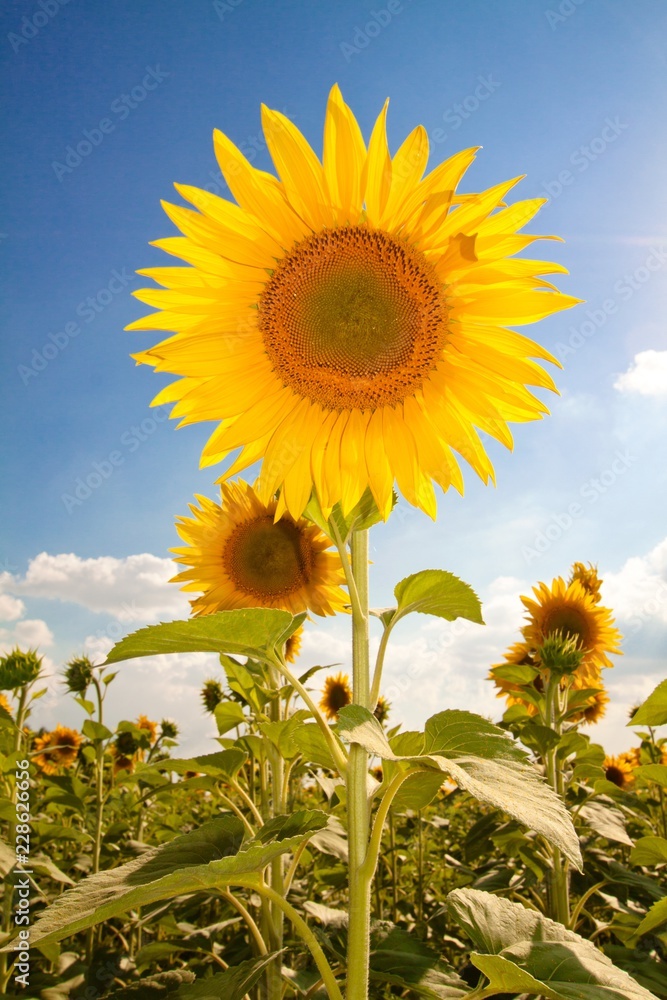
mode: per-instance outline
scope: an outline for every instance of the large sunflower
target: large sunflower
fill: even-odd
[[[59,725],[53,730],[35,738],[34,749],[36,753],[33,761],[41,771],[48,775],[57,774],[61,768],[68,768],[73,766],[77,759],[83,739],[80,733],[68,727]]]
[[[187,547],[174,549],[175,561],[190,567],[173,578],[182,584],[185,591],[203,592],[191,602],[193,613],[199,615],[236,608],[265,607],[285,609],[295,614],[308,609],[319,615],[330,615],[342,610],[349,598],[339,586],[345,580],[339,555],[331,548],[331,540],[312,523],[286,514],[276,520],[277,500],[262,503],[253,487],[243,481],[221,485],[222,505],[204,497],[197,497],[200,507],[190,505],[193,517],[179,517],[176,527]]]
[[[394,479],[408,501],[435,515],[434,483],[463,490],[456,450],[487,483],[494,471],[475,427],[512,447],[508,422],[539,419],[548,409],[525,385],[556,389],[551,377],[531,357],[558,363],[548,351],[507,327],[531,323],[574,305],[578,300],[560,293],[540,275],[567,272],[561,264],[510,257],[541,237],[517,235],[545,202],[540,197],[506,206],[504,199],[519,177],[477,194],[456,195],[458,185],[477,149],[461,151],[425,176],[429,145],[425,129],[418,125],[392,157],[387,146],[385,104],[366,147],[356,120],[335,85],[327,105],[322,163],[289,119],[263,106],[264,135],[279,178],[253,168],[227,136],[214,132],[217,159],[237,205],[191,186],[175,186],[196,211],[165,203],[165,210],[184,236],[159,240],[154,244],[193,266],[140,271],[165,287],[135,292],[140,300],[160,311],[131,324],[129,330],[171,330],[175,335],[134,358],[180,377],[157,396],[153,404],[176,403],[171,414],[185,423],[220,421],[203,451],[202,464],[213,464],[242,449],[223,479],[263,458],[258,488],[266,504],[280,488],[280,508],[299,518],[314,487],[325,513],[338,501],[348,512],[369,486],[382,515],[390,514]]]
[[[597,603],[597,595],[588,591],[578,579],[566,584],[561,577],[556,577],[550,587],[542,582],[532,589],[536,600],[523,596],[521,599],[529,614],[529,621],[521,630],[527,643],[535,648],[540,646],[549,635],[559,631],[566,637],[576,638],[581,649],[586,650],[586,655],[577,672],[582,682],[589,682],[589,687],[599,687],[599,668],[613,666],[608,654],[621,654],[618,644],[622,636],[614,625],[611,612]]]

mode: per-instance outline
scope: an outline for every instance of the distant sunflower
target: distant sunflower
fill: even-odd
[[[116,745],[112,745],[110,749],[111,755],[113,759],[113,772],[116,774],[125,771],[129,773],[133,772],[135,767],[135,757],[126,755],[121,752]]]
[[[223,701],[224,695],[223,688],[219,681],[212,679],[207,679],[203,685],[200,694],[205,710],[210,713],[214,713],[217,706]]]
[[[605,688],[600,688],[596,692],[589,700],[585,708],[579,714],[570,717],[570,721],[582,721],[588,724],[595,724],[605,715],[607,706],[610,700]]]
[[[605,757],[603,764],[606,779],[622,789],[629,787],[634,781],[633,766],[622,754],[618,756],[609,756]]]
[[[587,567],[583,562],[574,562],[568,583],[571,583],[575,581],[579,582],[596,603],[600,601],[601,597],[600,590],[602,582],[597,573],[597,568],[589,563]]]
[[[391,708],[390,704],[384,696],[380,695],[373,713],[375,717],[382,726],[387,719]]]
[[[69,768],[76,762],[83,739],[80,733],[67,727],[59,725],[52,731],[39,736],[35,740],[34,748],[37,753],[33,759],[35,764],[47,775],[57,774],[60,768]]]
[[[176,528],[187,547],[174,549],[175,561],[190,567],[173,578],[186,591],[204,592],[191,602],[193,613],[199,615],[237,608],[264,607],[284,609],[296,614],[308,609],[319,615],[330,615],[342,610],[349,599],[339,585],[345,581],[339,556],[328,537],[312,523],[286,514],[276,520],[276,499],[264,503],[250,484],[239,481],[222,485],[222,506],[203,496],[196,497],[201,507],[190,505],[193,517],[178,517]]]
[[[545,202],[539,197],[507,206],[504,199],[519,177],[479,193],[458,195],[457,186],[476,155],[476,147],[456,154],[426,175],[428,136],[422,125],[414,129],[392,158],[386,139],[386,103],[366,145],[357,122],[336,85],[330,93],[325,120],[322,163],[297,128],[282,114],[262,107],[265,140],[279,178],[254,168],[228,138],[216,130],[213,140],[220,167],[237,205],[190,185],[175,186],[196,211],[164,203],[165,211],[184,236],[158,240],[155,244],[193,267],[151,268],[141,272],[165,287],[136,291],[137,298],[159,311],[133,323],[127,329],[172,331],[175,335],[133,357],[180,378],[157,396],[153,404],[176,403],[172,415],[185,423],[220,421],[202,452],[202,465],[219,462],[241,448],[225,479],[263,458],[259,493],[265,504],[280,490],[279,510],[300,517],[314,488],[326,513],[339,501],[348,512],[369,487],[384,518],[390,514],[394,479],[408,501],[435,516],[434,485],[464,489],[455,451],[488,483],[494,472],[476,428],[512,448],[508,423],[540,419],[548,410],[526,385],[556,390],[552,378],[533,358],[559,363],[546,349],[507,328],[535,322],[578,303],[541,276],[567,272],[559,263],[511,258],[540,237],[517,235]]]
[[[11,704],[7,698],[4,694],[0,692],[0,705],[8,714],[12,715],[13,713]]]
[[[566,637],[576,638],[587,654],[577,672],[582,681],[589,679],[594,682],[588,686],[595,687],[594,679],[600,668],[613,666],[607,654],[621,654],[618,644],[622,636],[614,625],[610,610],[598,605],[595,596],[589,593],[577,579],[566,585],[563,579],[559,577],[554,579],[551,587],[541,582],[533,590],[536,600],[523,596],[521,599],[529,614],[529,621],[521,630],[527,643],[537,647],[551,634],[559,630]]]
[[[339,713],[342,708],[351,703],[352,699],[352,691],[349,684],[349,677],[341,672],[326,679],[322,697],[319,704],[328,719],[333,720],[337,719]]]
[[[150,720],[146,715],[140,714],[136,722],[136,725],[138,729],[146,731],[148,735],[150,743],[152,744],[156,741],[158,733],[158,726],[157,722]]]
[[[289,637],[285,644],[285,658],[286,662],[291,663],[296,662],[301,650],[304,629],[302,625]]]

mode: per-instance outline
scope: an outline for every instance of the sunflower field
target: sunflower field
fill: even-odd
[[[137,362],[177,377],[155,399],[183,423],[215,422],[201,465],[224,464],[218,501],[201,495],[177,521],[176,584],[192,596],[189,619],[146,626],[115,644],[102,664],[79,655],[64,666],[63,680],[82,715],[79,728],[39,729],[39,699],[46,689],[37,652],[16,648],[0,661],[4,892],[0,984],[4,991],[45,1000],[168,997],[172,1000],[406,997],[443,998],[542,997],[548,1000],[648,1000],[666,997],[667,742],[658,732],[667,720],[667,680],[632,712],[626,753],[610,759],[590,735],[608,702],[603,676],[622,649],[612,610],[604,606],[597,569],[582,562],[525,596],[515,644],[488,671],[505,711],[497,720],[436,704],[422,731],[406,731],[383,691],[383,668],[396,624],[413,614],[484,624],[475,589],[444,568],[426,568],[397,582],[391,607],[372,607],[368,534],[405,502],[436,518],[436,488],[463,490],[462,461],[487,484],[495,476],[482,434],[512,448],[511,424],[539,420],[549,411],[531,389],[557,390],[543,363],[560,364],[546,349],[515,330],[578,304],[551,282],[564,266],[516,255],[544,237],[521,234],[544,200],[507,201],[519,177],[472,193],[459,187],[478,149],[457,152],[427,173],[428,136],[418,125],[390,155],[384,104],[367,141],[336,85],[327,99],[321,160],[286,114],[262,108],[264,135],[276,175],[255,168],[227,136],[215,132],[215,152],[234,201],[185,184],[175,187],[192,208],[164,204],[179,233],[155,244],[185,264],[142,270],[157,285],[134,294],[156,311],[130,324],[131,333],[167,332],[167,338],[132,355]],[[123,662],[140,657],[193,652],[216,653],[221,667],[201,689],[202,711],[214,716],[219,736],[208,754],[180,756],[178,723],[137,712],[111,729],[104,703],[111,684],[123,685]],[[340,614],[350,623],[352,676],[299,661],[302,636],[315,617]],[[376,654],[370,640],[370,620],[381,634]],[[238,478],[255,466],[255,481]]]

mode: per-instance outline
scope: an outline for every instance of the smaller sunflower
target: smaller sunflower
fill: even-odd
[[[223,701],[224,695],[222,686],[219,681],[212,679],[208,679],[204,683],[200,693],[205,711],[212,714],[218,705]]]
[[[202,496],[197,497],[200,506],[189,505],[194,517],[178,517],[176,528],[187,547],[174,549],[175,561],[189,567],[172,579],[186,591],[203,592],[190,603],[195,616],[238,608],[262,607],[284,609],[296,614],[308,610],[322,616],[331,615],[343,610],[349,599],[340,586],[344,581],[343,568],[330,540],[319,528],[303,518],[295,519],[285,514],[276,520],[277,500],[263,503],[253,487],[241,480],[221,485],[222,505]]]
[[[375,717],[381,725],[384,725],[388,717],[391,705],[384,696],[380,695],[373,713]]]
[[[0,692],[0,707],[6,711],[9,715],[13,714],[11,705],[9,701],[5,695]]]
[[[290,636],[285,644],[285,662],[292,663],[296,662],[301,650],[304,629],[302,625]]]
[[[112,745],[110,750],[113,760],[113,771],[114,775],[124,771],[131,773],[134,771],[135,763],[134,757],[128,756],[120,752],[117,745]]]
[[[580,713],[571,717],[571,721],[581,721],[587,724],[596,724],[606,713],[606,709],[610,700],[605,688],[600,688],[589,700],[585,709]]]
[[[541,583],[533,589],[536,600],[523,596],[521,599],[528,612],[529,622],[521,629],[526,643],[536,647],[540,647],[548,636],[559,630],[566,637],[576,638],[586,654],[577,672],[582,680],[593,679],[600,668],[613,666],[608,654],[621,654],[618,644],[622,636],[614,625],[611,611],[598,605],[595,597],[577,579],[567,585],[560,576],[553,580],[551,587]],[[596,687],[594,682],[588,686]]]
[[[590,563],[586,566],[583,562],[574,562],[572,568],[568,584],[578,581],[597,604],[601,598],[600,590],[602,581],[597,574],[597,568]]]
[[[34,758],[34,762],[41,771],[48,775],[57,774],[60,768],[69,768],[76,762],[83,739],[80,733],[67,727],[59,725],[52,731],[39,736],[35,739],[34,749],[38,752]]]
[[[140,714],[136,722],[137,728],[146,731],[148,734],[149,740],[151,744],[155,743],[158,735],[158,724],[154,721],[150,720],[146,715]]]
[[[337,719],[339,713],[342,708],[351,703],[352,699],[352,691],[349,684],[349,679],[348,675],[341,673],[326,678],[324,689],[321,700],[319,704],[324,713],[329,720],[333,720]]]
[[[633,768],[623,754],[618,756],[606,756],[602,764],[605,774],[605,778],[622,789],[628,788],[634,781]]]

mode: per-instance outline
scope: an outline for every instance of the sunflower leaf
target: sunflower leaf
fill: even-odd
[[[634,769],[635,776],[647,781],[653,782],[663,787],[667,787],[667,766],[660,764],[641,765]]]
[[[631,864],[643,866],[652,866],[667,863],[667,839],[656,836],[647,836],[638,839],[635,844],[629,859]]]
[[[294,617],[288,612],[275,609],[250,608],[219,612],[183,621],[176,621],[145,627],[117,642],[108,655],[105,665],[132,658],[184,652],[213,652],[272,658],[277,644],[284,643],[301,622],[301,616]]]
[[[653,994],[641,986],[592,944],[561,925],[522,905],[485,892],[472,889],[456,889],[447,896],[447,909],[471,939],[478,950],[471,954],[470,960],[490,981],[490,986],[500,992],[537,994],[551,1000],[637,1000],[656,1000]]]
[[[425,734],[403,734],[404,738],[394,742],[395,750],[389,743],[381,727],[370,711],[358,705],[348,705],[339,712],[338,733],[352,743],[358,743],[370,753],[392,761],[403,761],[428,768],[436,768],[448,775],[462,788],[480,800],[501,809],[557,846],[580,869],[582,862],[578,839],[568,812],[560,799],[526,760],[526,754],[505,732],[482,718],[466,712],[448,711],[436,715],[427,720]]]
[[[235,878],[253,876],[259,873],[275,858],[292,851],[302,842],[304,834],[325,827],[327,814],[313,811],[301,811],[286,817],[278,817],[256,837],[243,844],[244,825],[236,817],[225,816],[206,823],[198,829],[176,838],[167,844],[151,849],[125,865],[90,876],[59,896],[34,925],[31,931],[31,945],[49,944],[139,906],[185,894],[211,890],[234,882]]]
[[[627,725],[632,727],[641,726],[658,726],[667,723],[667,679],[664,679],[655,689],[636,711]]]
[[[225,701],[220,703],[215,707],[214,712],[215,719],[218,731],[218,735],[223,736],[231,729],[243,724],[248,721],[239,702]]]
[[[407,577],[399,582],[394,591],[398,604],[398,618],[413,612],[433,615],[451,621],[461,617],[479,624],[484,624],[481,611],[481,604],[471,587],[451,573],[441,570],[425,570]]]

